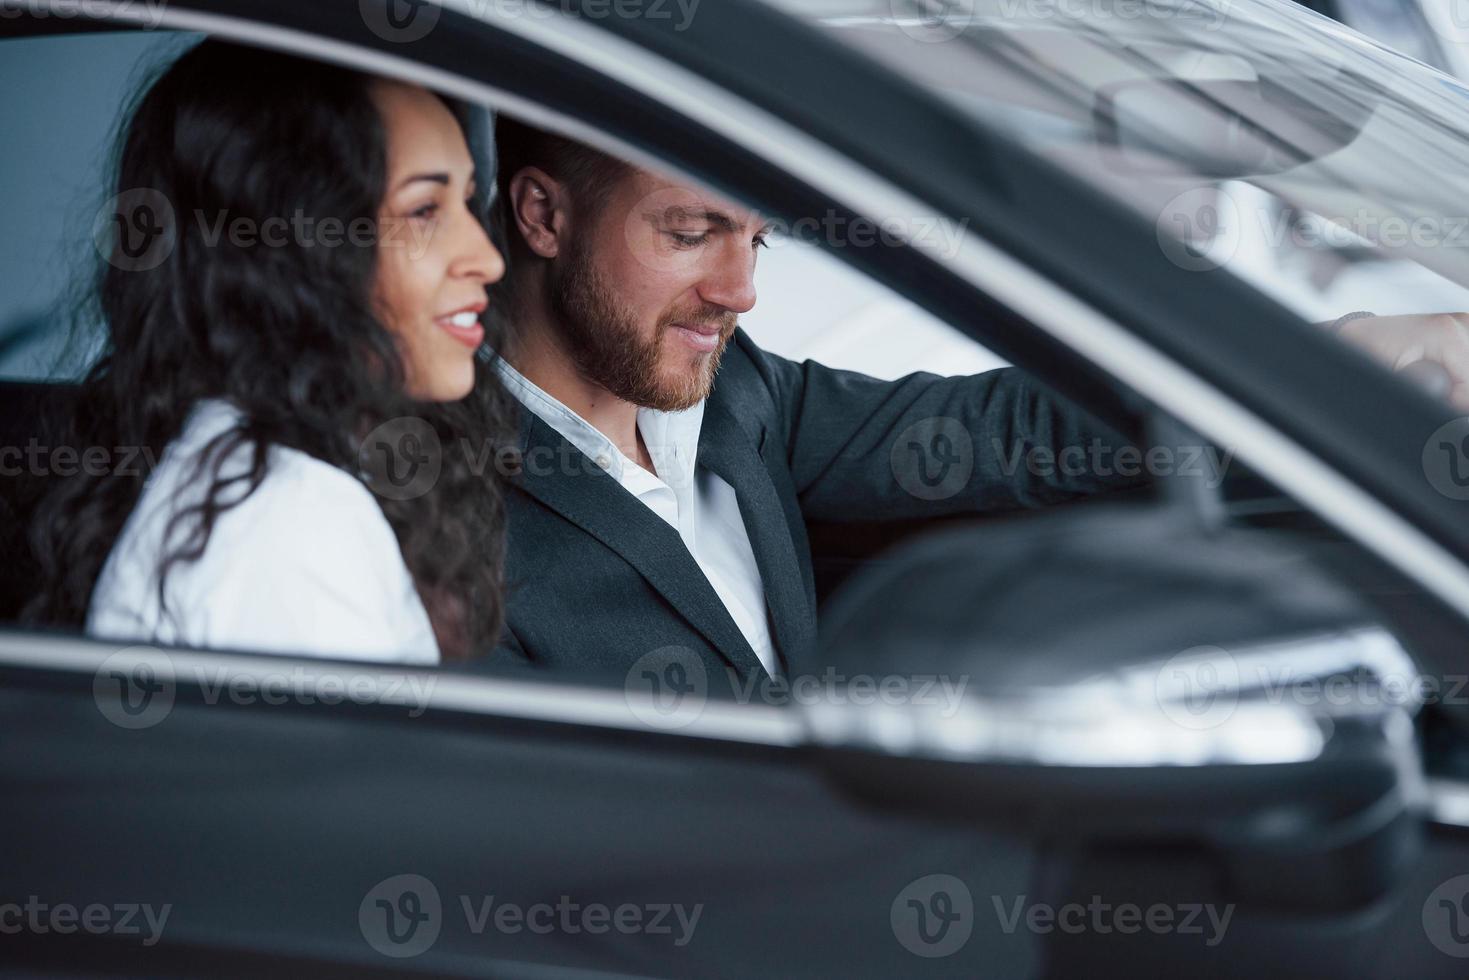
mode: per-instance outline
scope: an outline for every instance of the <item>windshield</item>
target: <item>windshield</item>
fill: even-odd
[[[1185,270],[1226,267],[1312,321],[1325,322],[1357,309],[1383,314],[1469,311],[1469,89],[1451,78],[1282,0],[777,0],[778,5],[865,52],[1155,220],[1161,249]]]

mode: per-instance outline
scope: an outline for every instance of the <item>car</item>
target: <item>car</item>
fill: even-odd
[[[11,623],[0,629],[0,976],[1170,976],[1461,977],[1469,946],[1468,521],[1468,424],[1445,399],[1389,372],[1316,323],[1339,276],[1260,266],[1232,229],[1315,228],[1342,275],[1364,274],[1377,311],[1437,313],[1469,284],[1469,257],[1452,247],[1469,135],[1469,89],[1282,0],[926,3],[919,0],[489,3],[100,0],[5,7],[0,46],[23,94],[2,111],[20,163],[3,184],[16,214],[64,228],[49,203],[66,160],[94,157],[133,61],[211,34],[414,80],[699,181],[784,222],[807,264],[809,298],[847,277],[975,342],[963,365],[939,352],[939,370],[1010,362],[1147,446],[1137,459],[1051,458],[945,426],[893,434],[892,477],[920,499],[936,499],[980,452],[1026,466],[1134,467],[1153,478],[1137,496],[974,518],[811,526],[823,632],[813,684],[757,683],[730,699],[668,660],[635,665],[620,682],[504,673],[493,660],[436,670],[114,643]],[[67,371],[36,351],[63,349],[45,292],[33,306],[8,306],[0,439],[4,503],[23,532],[37,492],[66,475],[37,418],[70,390]],[[12,614],[35,585],[25,544],[13,534],[2,593]],[[36,282],[35,237],[20,236],[6,266]],[[905,347],[878,328],[851,337],[859,363],[873,337]],[[86,253],[93,221],[59,243]]]

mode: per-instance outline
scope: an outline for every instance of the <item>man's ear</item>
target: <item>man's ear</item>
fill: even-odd
[[[567,203],[564,186],[537,167],[524,167],[513,176],[508,187],[508,203],[513,224],[532,253],[543,258],[555,258],[559,253],[560,242],[567,229]]]

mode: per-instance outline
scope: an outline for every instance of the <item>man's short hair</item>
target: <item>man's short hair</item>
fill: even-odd
[[[517,250],[522,246],[508,211],[509,184],[514,175],[525,167],[537,167],[569,188],[578,207],[588,214],[595,214],[605,202],[609,188],[632,169],[629,164],[585,144],[547,132],[501,114],[497,117],[495,131],[495,141],[497,160],[497,207],[507,241]]]

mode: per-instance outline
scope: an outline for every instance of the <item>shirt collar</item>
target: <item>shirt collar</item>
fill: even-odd
[[[579,451],[598,464],[621,483],[628,466],[636,466],[614,443],[577,413],[525,377],[503,357],[495,356],[494,361],[500,380],[518,401],[561,435]],[[644,407],[638,409],[637,424],[660,478],[671,487],[692,485],[705,404],[702,400],[687,410],[666,412]]]

